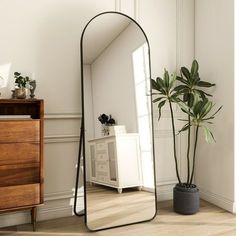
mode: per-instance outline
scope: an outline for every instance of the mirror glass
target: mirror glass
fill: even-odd
[[[86,188],[86,221],[89,229],[94,230],[148,220],[152,219],[155,215],[156,211],[152,132],[152,121],[150,87],[149,47],[144,33],[136,23],[125,15],[117,13],[107,13],[96,16],[85,28],[81,43],[83,70],[84,114],[85,136]]]

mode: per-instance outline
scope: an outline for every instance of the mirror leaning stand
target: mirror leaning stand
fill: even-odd
[[[100,16],[111,13],[118,16],[119,15],[125,17],[130,20],[134,23],[136,24],[137,28],[139,28],[143,34],[146,40],[148,47],[149,66],[149,70],[151,70],[150,65],[150,59],[149,44],[146,35],[140,25],[134,20],[130,17],[122,13],[118,12],[104,12],[97,15],[90,20],[86,25],[82,33],[80,42],[81,66],[81,84],[82,106],[82,114],[80,134],[79,149],[77,165],[77,169],[75,189],[74,204],[74,214],[77,216],[85,216],[84,220],[85,224],[90,231],[99,231],[107,229],[115,228],[134,224],[146,222],[150,221],[155,218],[156,214],[157,205],[156,192],[156,178],[155,167],[153,137],[153,128],[151,130],[152,137],[153,157],[154,190],[155,200],[155,213],[153,217],[152,218],[134,222],[128,223],[123,223],[119,225],[115,225],[108,227],[94,229],[90,229],[87,224],[87,217],[86,188],[86,171],[85,142],[85,124],[84,115],[85,117],[84,108],[84,83],[83,60],[83,37],[86,29],[90,22],[99,16]],[[80,171],[81,161],[83,161],[83,178],[84,210],[78,211],[77,207],[78,199],[78,193],[79,181],[82,176],[81,175]],[[151,107],[151,119],[152,117],[152,105]],[[153,122],[152,118],[150,122]],[[149,76],[148,80],[149,78],[150,80],[150,74]],[[154,126],[151,124],[152,128]]]

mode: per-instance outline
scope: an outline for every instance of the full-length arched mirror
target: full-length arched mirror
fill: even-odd
[[[83,148],[84,153],[85,177],[84,185],[85,191],[85,219],[89,230],[98,230],[151,220],[156,216],[156,197],[153,146],[152,113],[152,108],[150,92],[150,64],[149,45],[146,36],[140,26],[128,16],[115,12],[108,12],[97,15],[84,28],[81,41],[83,111],[84,143]]]

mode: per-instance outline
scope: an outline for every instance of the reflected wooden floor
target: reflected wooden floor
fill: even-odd
[[[83,236],[87,235],[98,236],[140,236],[218,236],[236,236],[236,216],[206,202],[201,201],[201,207],[199,213],[189,216],[178,215],[172,211],[172,202],[171,201],[158,203],[158,215],[154,220],[150,222],[103,231],[92,233],[86,229],[83,222],[83,218],[79,218],[75,216],[45,221],[37,223],[37,232],[31,232],[32,228],[30,224],[22,225],[14,227],[9,227],[2,230],[0,234],[2,236],[18,235],[33,236]]]
[[[140,191],[136,188],[131,188],[123,190],[122,194],[118,194],[115,188],[108,187],[100,185],[87,186],[87,205],[88,219],[87,217],[88,226],[91,230],[96,229],[104,228],[146,220],[153,218],[155,211],[155,197],[154,193],[144,191]]]

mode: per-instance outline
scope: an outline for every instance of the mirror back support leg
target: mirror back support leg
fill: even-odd
[[[76,181],[75,188],[74,205],[74,214],[77,216],[83,216],[85,215],[84,210],[82,210],[78,212],[77,211],[77,202],[79,182],[80,176],[81,178],[79,171],[80,173],[80,167],[82,152],[82,145],[84,141],[84,131],[83,122],[81,123],[80,134],[79,148],[78,157],[77,166]],[[85,194],[84,195],[85,197]]]

